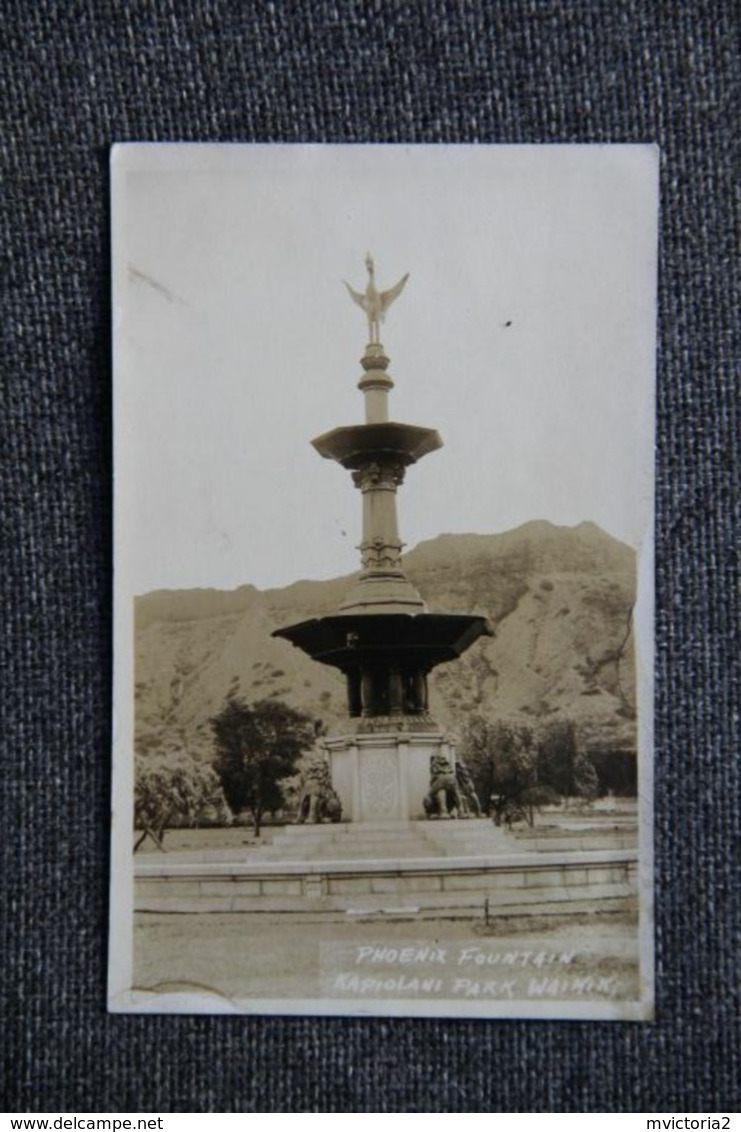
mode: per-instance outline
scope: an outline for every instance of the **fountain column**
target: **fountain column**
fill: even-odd
[[[369,281],[365,295],[347,288],[368,317],[370,339],[361,360],[363,375],[357,384],[365,400],[365,423],[332,429],[312,442],[319,454],[347,468],[362,497],[361,570],[353,586],[335,614],[276,630],[276,635],[292,642],[318,661],[341,669],[347,681],[348,719],[343,731],[326,739],[334,787],[341,799],[344,818],[354,821],[398,821],[424,817],[423,799],[429,790],[431,762],[437,757],[454,761],[446,735],[428,712],[427,675],[436,665],[454,660],[481,636],[493,632],[484,617],[428,613],[424,601],[404,572],[397,514],[397,492],[409,467],[443,445],[436,430],[389,420],[388,395],[394,384],[388,372],[389,359],[378,337],[379,322],[390,302],[400,294],[408,276],[386,292],[376,291],[372,258],[367,257]]]

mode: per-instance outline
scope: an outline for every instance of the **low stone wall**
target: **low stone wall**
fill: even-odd
[[[238,863],[180,863],[175,860],[139,864],[136,869],[135,902],[138,912],[214,912],[383,911],[389,897],[393,898],[396,911],[416,912],[437,909],[447,913],[479,907],[488,899],[493,915],[506,908],[508,913],[559,909],[574,903],[588,907],[596,901],[624,901],[635,895],[637,866],[636,850],[624,849],[573,853],[513,854],[506,860],[463,857],[459,858],[338,862],[329,861]]]

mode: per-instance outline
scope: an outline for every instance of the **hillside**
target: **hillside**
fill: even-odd
[[[479,641],[458,662],[437,668],[431,676],[431,708],[439,722],[453,728],[472,711],[534,723],[567,716],[579,722],[587,735],[608,744],[633,745],[635,726],[635,675],[631,613],[635,598],[635,553],[590,522],[569,529],[536,520],[512,531],[494,535],[443,535],[419,545],[405,557],[406,572],[434,612],[484,614],[495,625],[496,637]],[[251,700],[275,695],[337,727],[345,715],[343,677],[269,634],[277,627],[334,611],[351,584],[351,577],[323,581],[299,581],[285,588],[261,592],[248,584],[228,593],[216,590],[156,591],[136,600],[136,732],[139,751],[183,747],[206,756],[212,742],[208,723],[231,689]]]

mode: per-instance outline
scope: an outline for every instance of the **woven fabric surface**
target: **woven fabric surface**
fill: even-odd
[[[13,1111],[737,1111],[740,1098],[738,760],[738,239],[739,11],[731,1],[517,0],[236,3],[224,0],[5,1],[2,55],[2,326],[4,555],[2,877],[2,1108]],[[624,1023],[108,1016],[105,1009],[110,766],[112,494],[108,150],[120,140],[479,142],[658,142],[662,151],[657,498],[656,904],[658,1004],[655,1024]]]

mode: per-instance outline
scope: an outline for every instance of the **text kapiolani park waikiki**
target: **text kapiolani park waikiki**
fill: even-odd
[[[567,977],[525,976],[496,979],[458,976],[437,977],[433,975],[421,976],[388,973],[373,975],[345,971],[335,975],[332,984],[332,991],[338,994],[370,997],[430,995],[456,999],[472,999],[481,998],[514,1000],[540,998],[560,999],[578,997],[617,998],[624,992],[623,982],[615,975],[576,975]]]

